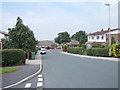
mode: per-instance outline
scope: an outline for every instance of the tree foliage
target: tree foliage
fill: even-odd
[[[21,18],[19,16],[17,19],[17,24],[16,22],[15,28],[11,28],[7,29],[9,30],[9,38],[11,42],[14,46],[14,48],[22,49],[27,52],[30,52],[35,50],[36,46],[36,41],[34,35],[34,34],[29,28],[29,27],[24,25]]]
[[[80,31],[78,32],[77,32],[71,36],[71,38],[76,40],[79,41],[80,45],[80,47],[83,43],[84,45],[87,40],[87,35],[85,31]]]
[[[116,43],[115,38],[113,36],[111,40],[111,45]]]
[[[1,40],[2,42],[3,47],[1,48],[5,49],[9,49],[14,48],[10,40],[2,38]]]
[[[70,42],[70,34],[69,36],[68,32],[60,32],[62,33],[58,33],[58,37],[55,38],[55,42],[60,44],[68,42]]]

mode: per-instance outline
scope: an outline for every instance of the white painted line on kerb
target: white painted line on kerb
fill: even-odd
[[[43,78],[38,78],[38,81],[41,82],[43,81]]]
[[[40,78],[43,76],[41,74],[37,76]]]
[[[43,86],[43,82],[38,82],[37,85],[37,87],[42,87]]]
[[[27,77],[16,83],[12,84],[8,86],[6,86],[2,88],[0,88],[1,89],[10,88],[19,84],[35,76],[39,74],[40,72],[41,74],[42,68],[42,61],[40,57],[40,69],[35,73]]]
[[[25,88],[30,88],[31,87],[31,83],[26,83]]]

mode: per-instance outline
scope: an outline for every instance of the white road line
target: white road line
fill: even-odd
[[[38,78],[38,81],[41,82],[43,81],[43,78]]]
[[[37,85],[37,87],[42,87],[43,86],[43,82],[38,82]]]
[[[40,78],[44,75],[39,74],[38,77]]]
[[[42,61],[40,57],[40,69],[35,73],[27,77],[16,83],[10,85],[2,88],[3,89],[9,88],[17,85],[28,80],[29,79],[39,74],[42,70]],[[40,54],[40,56],[41,56],[41,55]],[[0,89],[1,89],[1,88],[0,87]]]
[[[30,88],[31,87],[31,83],[26,83],[25,88]]]

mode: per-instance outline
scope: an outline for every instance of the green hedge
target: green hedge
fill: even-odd
[[[92,56],[104,56],[102,57],[106,56],[109,56],[109,48],[90,48],[86,50],[87,55]]]
[[[82,46],[85,50],[86,48],[86,44],[82,44]]]
[[[73,48],[68,48],[67,51],[69,53],[78,54],[82,55],[85,49],[82,47],[71,47]]]
[[[113,55],[111,56],[120,57],[120,44],[113,44],[111,50],[112,54]]]
[[[25,52],[23,50],[19,49],[5,49],[1,51],[0,52],[2,52],[2,66],[9,66],[18,65],[25,64]]]
[[[104,48],[105,46],[101,44],[94,43],[92,46],[92,48]]]

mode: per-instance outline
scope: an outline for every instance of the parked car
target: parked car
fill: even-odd
[[[46,54],[46,52],[45,48],[41,48],[40,53],[41,54]]]

